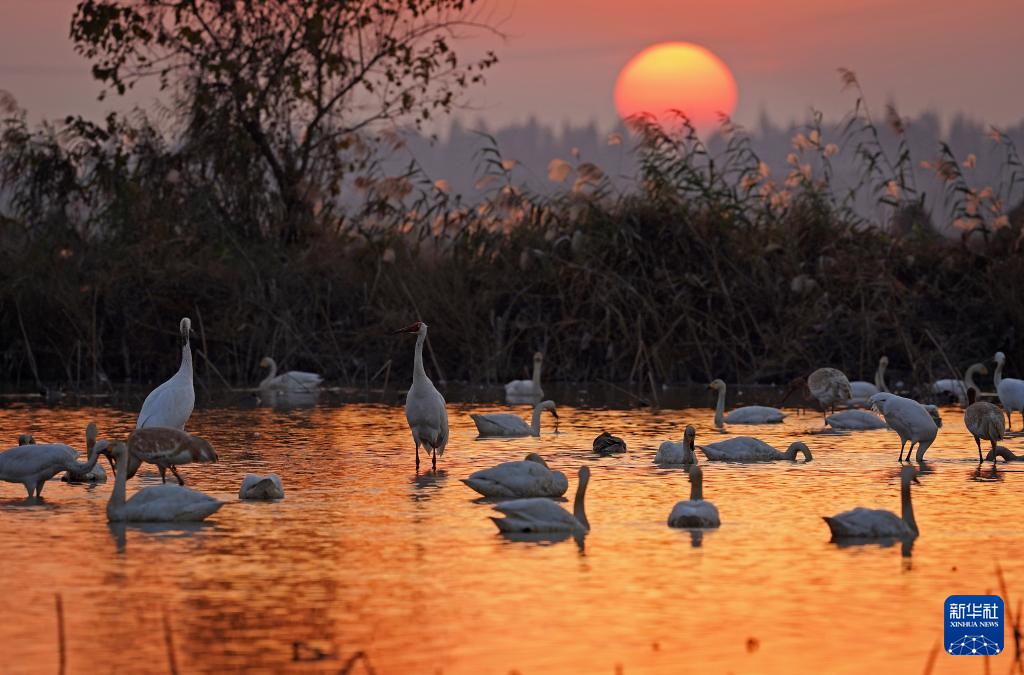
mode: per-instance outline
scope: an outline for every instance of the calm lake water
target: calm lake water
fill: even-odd
[[[4,541],[0,590],[0,673],[58,672],[56,592],[64,599],[68,672],[166,673],[169,665],[162,618],[166,617],[179,672],[337,672],[360,651],[378,673],[665,673],[922,672],[933,646],[942,640],[944,598],[952,594],[998,593],[995,565],[1004,567],[1013,607],[1024,594],[1024,538],[1018,518],[1024,474],[1009,468],[977,470],[976,452],[957,408],[943,408],[944,424],[913,496],[921,534],[908,559],[898,545],[837,548],[821,518],[858,505],[899,511],[898,442],[893,431],[823,434],[820,414],[794,412],[783,425],[713,430],[710,408],[652,411],[562,407],[557,435],[549,422],[540,439],[478,440],[469,413],[505,410],[497,405],[450,405],[451,442],[436,471],[414,469],[413,448],[401,406],[354,403],[285,411],[210,407],[196,410],[188,427],[218,448],[220,463],[183,467],[188,484],[229,502],[204,527],[111,530],[104,509],[113,483],[91,487],[49,482],[41,505],[25,506],[22,486],[0,482],[0,541]],[[581,463],[593,468],[586,509],[593,528],[582,551],[572,539],[543,543],[506,540],[488,519],[493,510],[458,480],[478,469],[521,457],[532,450],[570,476],[570,500]],[[698,428],[698,443],[740,434],[756,435],[784,450],[791,440],[806,440],[815,460],[755,465],[705,463],[705,496],[721,510],[722,528],[696,536],[664,524],[674,503],[689,496],[684,472],[655,467],[651,459],[660,440],[680,438],[686,423]],[[11,446],[20,432],[81,447],[86,422],[96,421],[102,438],[124,437],[134,426],[135,413],[103,407],[56,408],[16,403],[0,410],[0,440]],[[278,503],[241,503],[236,492],[245,472],[281,474],[288,498]],[[601,459],[590,452],[592,438],[604,429],[626,438],[629,453]],[[983,661],[938,654],[934,673],[984,673]],[[293,662],[295,641],[328,654],[317,662]],[[988,664],[998,673],[1009,671],[1012,648]],[[143,470],[128,492],[158,481],[155,472]]]

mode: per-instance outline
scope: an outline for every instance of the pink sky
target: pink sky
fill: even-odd
[[[904,115],[932,108],[945,115],[960,112],[999,125],[1024,118],[1024,39],[1019,35],[1020,0],[899,0],[802,1],[796,0],[720,0],[704,3],[681,0],[490,0],[489,14],[499,20],[508,40],[496,46],[501,62],[488,77],[488,86],[471,94],[475,110],[462,113],[469,118],[483,117],[493,126],[534,116],[547,123],[596,121],[607,126],[616,120],[611,92],[619,69],[639,50],[658,41],[681,40],[702,44],[720,56],[731,68],[739,85],[738,122],[752,124],[763,109],[780,122],[803,117],[811,105],[838,115],[852,105],[852,94],[840,92],[836,68],[843,65],[856,71],[876,107],[893,98]],[[66,35],[75,0],[0,0],[0,84],[36,117],[79,112],[96,115],[110,105],[97,102],[87,66],[72,50]]]

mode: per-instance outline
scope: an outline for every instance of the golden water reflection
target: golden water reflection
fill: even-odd
[[[469,412],[498,410],[496,406],[450,406],[451,442],[437,472],[417,471],[402,408],[367,403],[305,409],[197,409],[189,429],[210,439],[220,454],[219,464],[185,467],[181,473],[192,485],[229,502],[206,526],[109,528],[104,509],[112,484],[89,487],[49,482],[40,505],[26,505],[22,486],[0,482],[0,537],[4,547],[0,580],[0,672],[57,672],[58,654],[54,593],[61,593],[66,621],[68,672],[168,672],[162,617],[167,616],[181,672],[336,672],[360,651],[379,673],[452,673],[625,672],[922,672],[931,648],[942,639],[943,601],[947,595],[997,592],[996,562],[1006,571],[1013,606],[1024,591],[1024,540],[1016,519],[1024,478],[1012,465],[979,468],[959,411],[951,407],[913,496],[921,536],[910,552],[899,545],[837,547],[820,517],[858,505],[899,511],[898,443],[892,431],[821,435],[821,415],[793,413],[784,425],[736,428],[784,448],[793,440],[804,439],[814,452],[814,461],[753,465],[707,464],[704,494],[721,510],[722,529],[701,533],[672,530],[664,524],[673,504],[689,494],[685,473],[651,463],[659,441],[680,438],[685,423],[697,426],[699,443],[724,436],[712,429],[709,408],[653,412],[561,408],[560,433],[525,439],[476,440]],[[581,462],[593,467],[586,512],[594,530],[583,540],[502,538],[488,518],[492,509],[459,481],[470,472],[534,451],[570,476],[570,499]],[[69,441],[81,447],[86,421],[97,421],[102,438],[124,435],[134,426],[134,414],[102,408],[52,409],[25,405],[0,410],[0,438],[12,445],[20,432],[32,431],[38,441]],[[236,490],[246,472],[281,474],[288,498],[278,503],[239,503]],[[592,438],[605,429],[628,440],[629,453],[599,458],[590,451]],[[939,654],[933,673],[982,672],[982,663]],[[995,673],[1009,668],[1009,652],[992,660]],[[139,484],[156,483],[155,471],[141,471]]]

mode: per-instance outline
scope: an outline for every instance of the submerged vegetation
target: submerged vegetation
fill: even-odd
[[[683,117],[672,131],[640,118],[608,142],[630,144],[639,169],[629,188],[621,188],[602,168],[581,159],[551,161],[547,177],[564,188],[553,194],[535,194],[511,178],[515,162],[485,138],[481,141],[479,186],[487,196],[469,204],[413,164],[396,176],[379,162],[381,148],[401,141],[392,126],[456,104],[454,94],[494,62],[491,54],[465,67],[429,36],[423,52],[382,50],[395,67],[366,92],[390,92],[372,114],[356,103],[321,110],[327,86],[307,91],[300,83],[332,81],[341,102],[374,71],[359,72],[357,59],[327,39],[322,22],[357,20],[329,13],[334,3],[267,3],[267,12],[288,14],[295,52],[261,43],[266,67],[247,73],[231,66],[254,54],[220,49],[216,31],[266,33],[280,15],[251,26],[236,16],[216,25],[179,13],[177,31],[133,51],[111,39],[123,31],[157,40],[143,28],[169,19],[135,14],[116,30],[102,7],[132,4],[82,2],[72,33],[108,85],[124,87],[131,57],[173,47],[178,69],[158,73],[176,103],[157,114],[112,115],[100,125],[77,117],[33,128],[9,96],[0,112],[0,371],[7,382],[74,385],[159,378],[176,367],[175,337],[178,317],[192,315],[202,355],[227,382],[253,381],[266,354],[291,367],[312,367],[336,382],[364,384],[393,368],[408,369],[408,350],[385,334],[419,316],[431,324],[430,366],[440,378],[495,382],[520,374],[536,349],[546,353],[547,378],[644,383],[726,380],[774,382],[825,364],[866,375],[883,353],[916,384],[1003,350],[1011,362],[1024,363],[1017,336],[1024,328],[1024,259],[1020,254],[1024,173],[1013,141],[993,128],[990,138],[1005,153],[1004,182],[991,187],[970,184],[971,157],[959,158],[941,144],[932,158],[911,157],[905,145],[887,154],[862,95],[842,128],[826,129],[817,115],[794,140],[788,175],[773,175],[741,130],[724,121],[725,149],[712,155]],[[443,36],[445,26],[472,2],[393,3],[396,27],[428,18]],[[944,210],[928,212],[912,178],[922,161],[945,181]],[[854,153],[864,170],[858,185],[840,190],[831,181],[831,162],[838,153]],[[409,96],[396,99],[386,82],[409,82]],[[885,124],[899,136],[904,122],[889,108]],[[855,207],[867,199],[883,217],[867,218]],[[277,71],[289,74],[272,87],[241,86],[267,82]],[[842,70],[844,85],[858,88],[854,74]],[[939,234],[950,224],[961,234],[957,239]],[[405,5],[420,7],[422,14],[403,15]]]

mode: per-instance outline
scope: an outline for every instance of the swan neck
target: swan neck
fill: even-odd
[[[965,392],[972,388],[976,390],[976,392],[980,390],[974,382],[974,376],[978,371],[976,364],[968,368],[965,373],[964,380],[965,385],[964,390]]]
[[[724,426],[724,414],[726,391],[725,387],[723,387],[718,389],[718,393],[715,410],[714,422],[715,426],[720,428]]]
[[[881,392],[888,393],[888,389],[885,383],[885,375],[886,367],[885,363],[880,361],[877,370],[876,369],[875,382],[876,388]]]
[[[912,506],[911,495],[910,480],[903,480],[901,487],[902,515],[903,520],[914,533],[919,532]]]
[[[696,471],[691,474],[691,486],[690,501],[702,501],[703,497],[702,482],[703,482],[702,475],[699,471]]]
[[[96,464],[99,456],[99,452],[95,445],[90,450],[87,460],[85,463],[75,461],[67,468],[74,473],[83,474],[92,471]]]
[[[539,389],[541,384],[541,379],[542,361],[538,360],[534,362],[532,381],[535,389]]]
[[[268,375],[261,381],[260,388],[264,388],[270,385],[277,375],[277,367],[276,363],[273,359],[268,357],[267,359],[268,365]]]
[[[414,369],[414,376],[413,378],[414,384],[429,381],[425,372],[423,361],[423,347],[426,337],[426,332],[420,332],[417,336],[415,348]]]
[[[540,437],[540,421],[542,409],[542,404],[538,402],[534,407],[532,415],[531,430],[531,435],[535,437]]]
[[[578,485],[574,502],[574,517],[579,521],[588,532],[590,527],[585,511],[585,507],[584,503],[589,477],[581,478]]]

